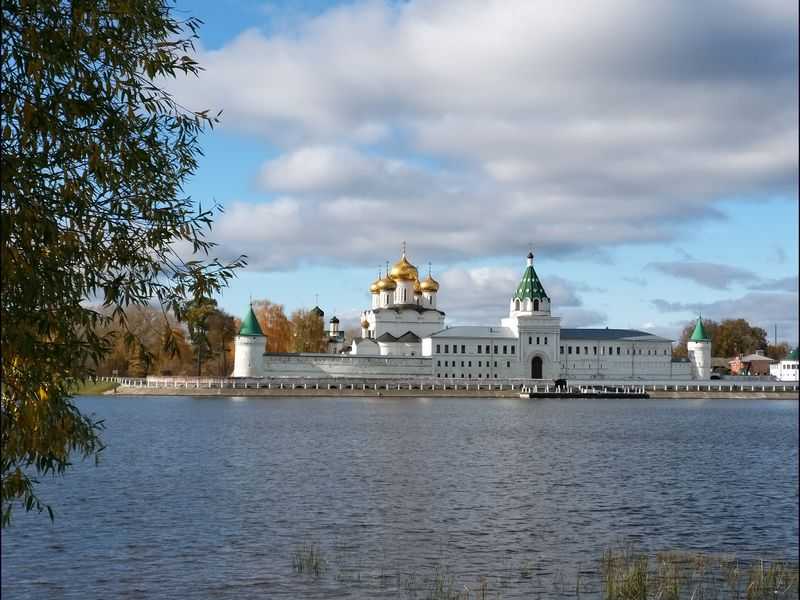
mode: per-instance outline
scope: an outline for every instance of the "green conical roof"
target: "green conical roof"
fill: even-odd
[[[705,331],[702,321],[701,317],[698,317],[696,325],[692,335],[690,339],[692,341],[710,341]]]
[[[249,310],[242,322],[239,332],[239,336],[264,336],[251,305]]]
[[[799,348],[795,348],[788,354],[785,360],[790,360],[797,361],[800,353],[800,349]]]
[[[528,254],[529,263],[524,272],[513,299],[518,299],[522,300],[529,299],[549,299],[532,265],[532,254]]]

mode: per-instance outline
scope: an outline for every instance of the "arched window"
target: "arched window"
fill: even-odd
[[[539,300],[537,299],[536,298],[533,302],[533,309],[534,311],[538,311],[539,309]]]
[[[520,301],[521,300],[517,299],[515,301],[515,310],[518,311],[520,310]]]

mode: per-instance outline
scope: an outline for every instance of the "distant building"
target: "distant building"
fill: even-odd
[[[742,375],[761,376],[770,374],[770,365],[776,361],[764,355],[763,351],[758,350],[756,353],[743,356],[737,356],[729,362],[731,373],[735,375]]]
[[[796,348],[788,354],[786,358],[775,364],[770,364],[770,374],[780,381],[789,382],[798,382],[800,379],[800,372],[798,367],[799,363],[798,358],[800,354],[800,349]]]

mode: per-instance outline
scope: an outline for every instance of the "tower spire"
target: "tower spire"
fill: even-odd
[[[401,246],[402,256],[406,256],[406,242],[407,241],[403,240]]]

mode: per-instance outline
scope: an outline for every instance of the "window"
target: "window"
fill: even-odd
[[[651,351],[652,350],[648,349],[648,356],[651,355]]]
[[[548,338],[546,335],[544,338],[544,344],[547,345],[548,343]]]
[[[531,345],[532,343],[532,336],[529,336],[528,340],[528,344]]]
[[[448,376],[447,372],[446,374],[445,372],[444,377],[447,378]]]
[[[639,351],[639,355],[642,355],[642,350],[640,347]]]
[[[456,344],[453,344],[453,353],[456,354],[458,353],[458,348]]]
[[[461,352],[462,354],[466,353],[466,347],[463,343],[461,346]]]
[[[478,361],[478,367],[482,367],[482,361]]]
[[[588,346],[584,346],[584,354],[588,355]]]
[[[628,354],[630,354],[630,349],[626,349],[626,354],[630,355]]]
[[[465,377],[463,372],[461,375],[462,380],[464,377]]]
[[[512,355],[515,354],[515,347],[513,344],[511,347],[511,353]]]
[[[496,369],[497,365],[497,361],[494,361],[494,366]]]
[[[621,347],[618,346],[616,349],[617,356],[618,355],[622,354],[621,353]]]
[[[471,367],[472,367],[472,361],[468,361],[468,366]]]
[[[510,361],[507,361],[506,364],[507,368],[510,368]]]
[[[494,377],[495,378],[499,377],[498,376],[495,372]]]
[[[593,349],[593,354],[596,355],[597,355],[597,346],[594,346]]]
[[[437,360],[437,366],[441,366],[441,361],[439,360]]]
[[[463,366],[464,368],[464,364],[465,364],[463,360],[462,360],[460,364],[462,368]],[[463,378],[463,375],[462,376]]]
[[[445,361],[444,364],[445,367],[449,366],[449,365],[448,361]]]
[[[482,353],[482,347],[479,343],[477,346],[477,353]]]
[[[568,346],[568,354],[572,355],[572,346]]]
[[[533,303],[533,309],[534,311],[538,311],[539,309],[539,300],[537,299],[535,299]]]
[[[560,352],[559,352],[562,356],[564,353],[564,346],[562,346],[564,345],[560,346]]]
[[[470,373],[468,373],[468,378],[471,378],[472,376],[472,374]]]
[[[444,346],[444,353],[449,353],[449,346],[450,345],[446,344]]]
[[[494,354],[497,354],[498,352],[498,345],[494,345],[493,351],[494,349]]]
[[[490,354],[490,345],[487,344],[485,347],[485,353]]]
[[[507,354],[507,345],[503,345],[503,354]]]
[[[482,374],[479,373],[478,376],[478,378],[482,378]]]
[[[518,298],[516,301],[515,299],[515,310],[518,311],[520,310],[520,302]]]
[[[613,354],[613,347],[609,346],[608,349],[608,354],[611,355]]]
[[[437,353],[441,353],[441,349],[440,344],[437,344],[436,347],[436,351]]]
[[[537,336],[536,340],[536,344],[539,345],[540,343],[540,337]]]
[[[665,356],[667,355],[667,351],[668,350],[664,349],[663,354]]]
[[[580,354],[580,346],[576,346],[575,349],[575,354],[578,355]]]

